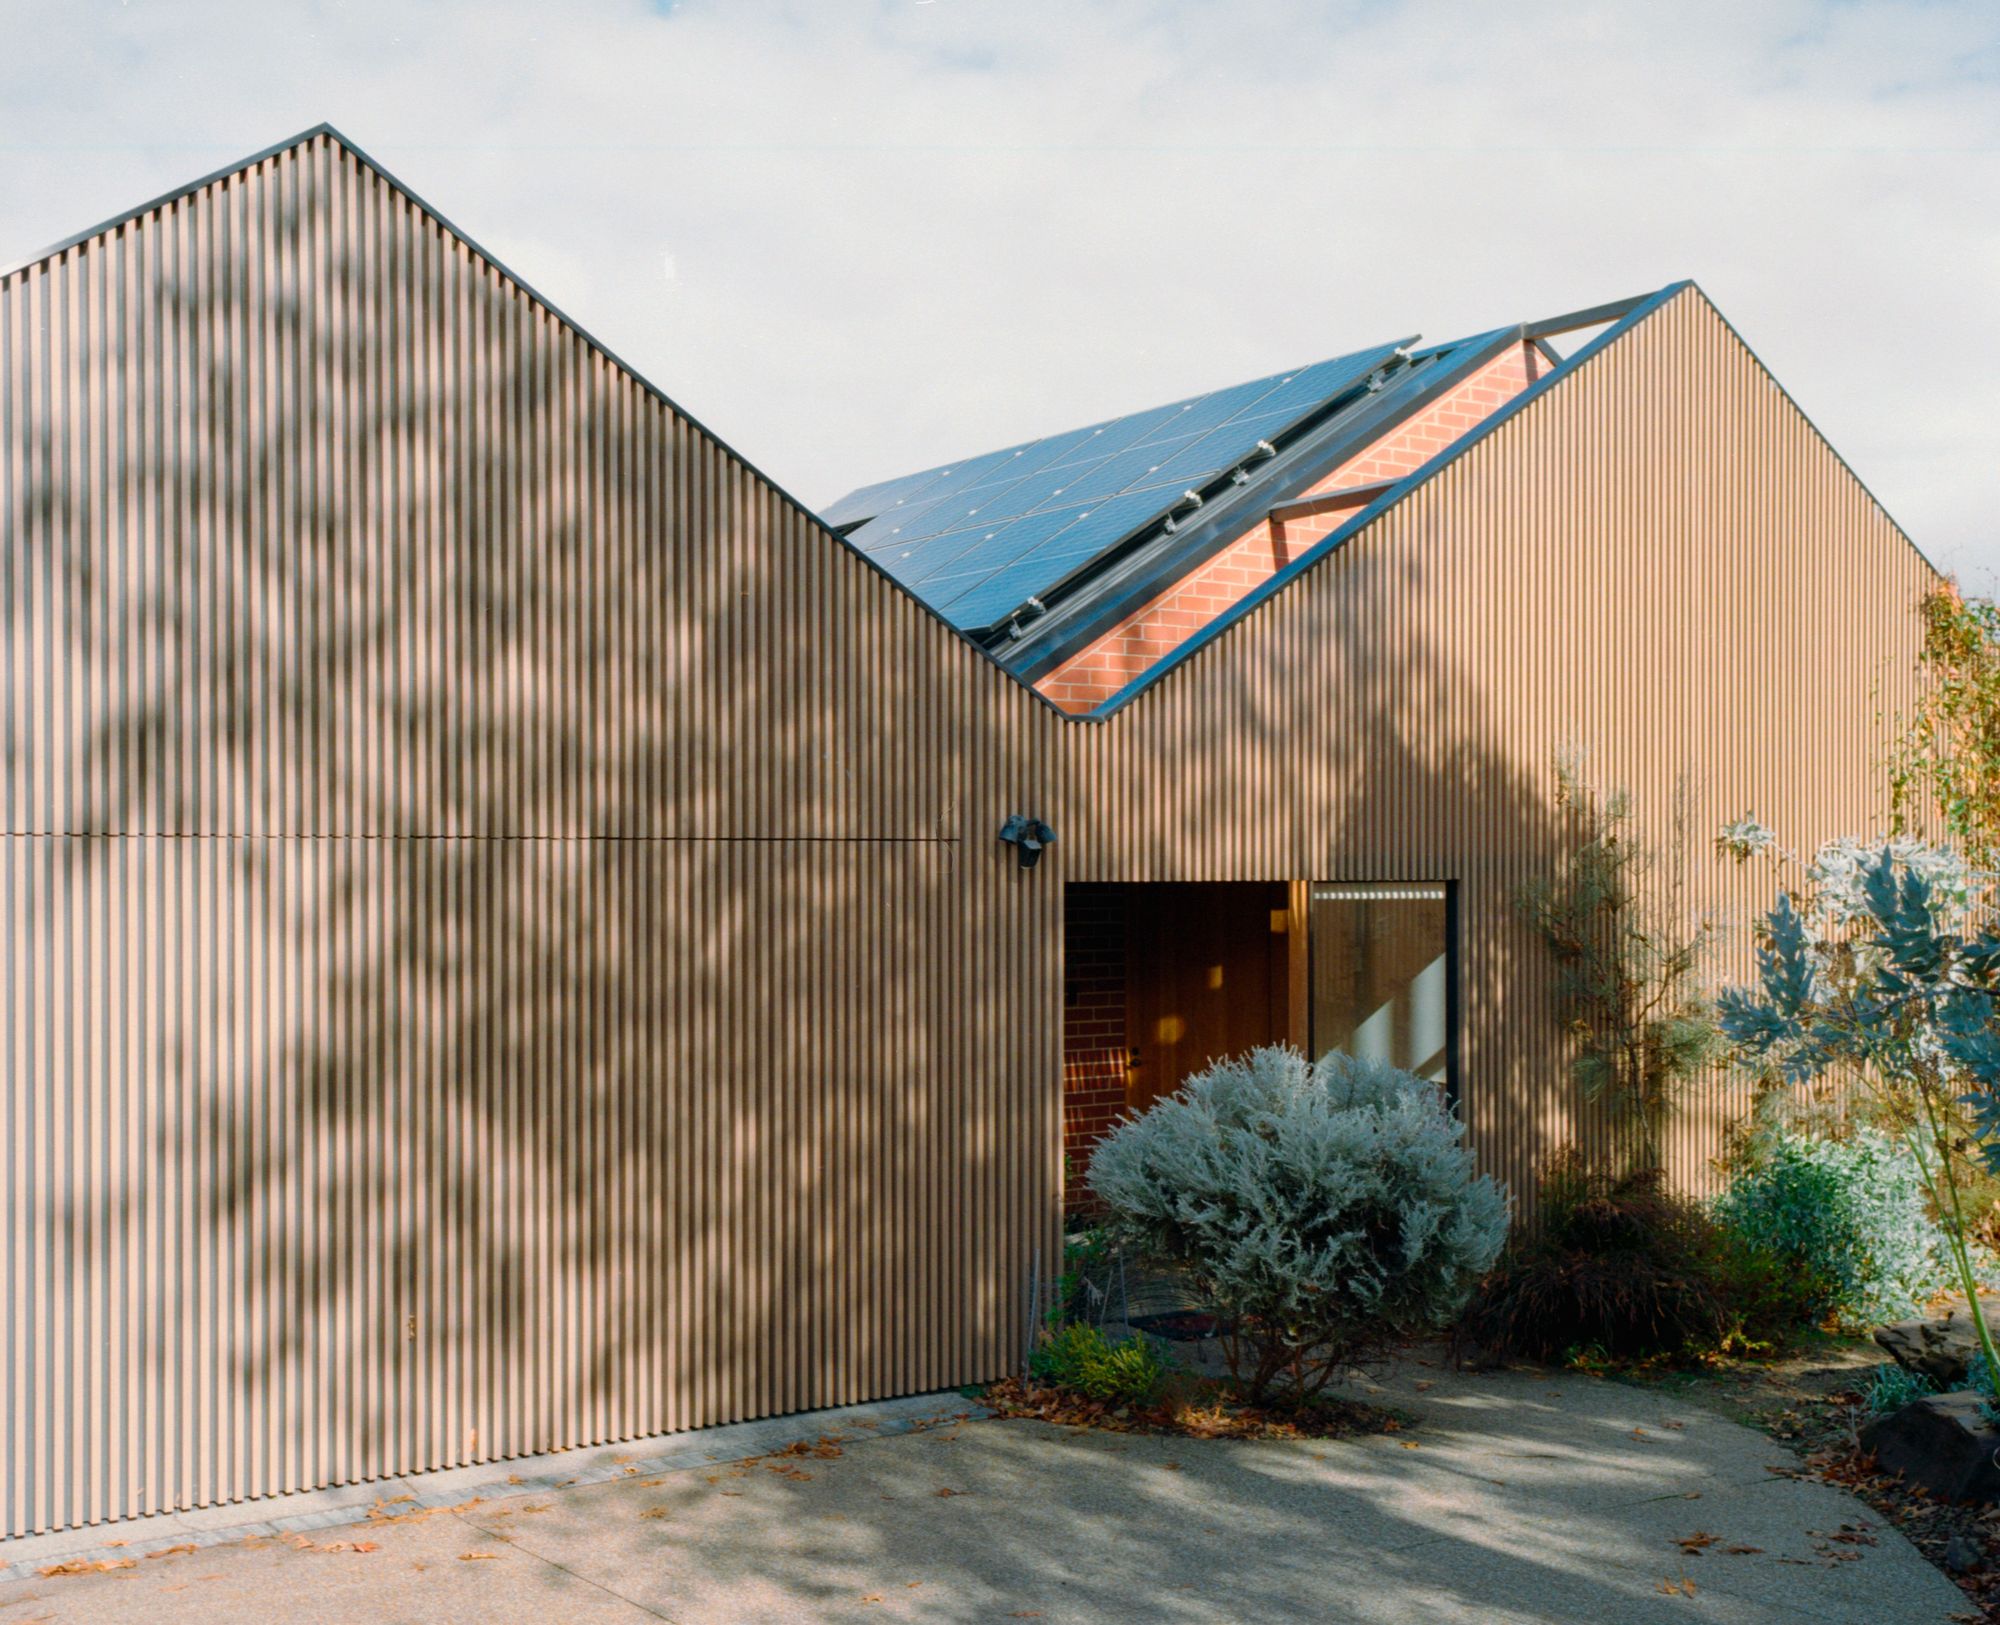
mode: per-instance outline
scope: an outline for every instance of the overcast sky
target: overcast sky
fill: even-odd
[[[0,2],[0,264],[324,119],[336,126],[787,488],[814,506],[868,481],[1408,333],[1447,337],[1696,278],[1923,549],[1983,591],[2000,584],[2000,5],[1799,0],[1509,5],[1189,0],[563,0],[559,3]]]

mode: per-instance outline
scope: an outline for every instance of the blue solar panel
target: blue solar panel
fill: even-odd
[[[985,626],[1051,586],[1164,511],[1155,492],[1126,493],[1078,514],[1057,533],[998,568],[947,572],[924,583],[921,593],[955,625],[968,628]]]
[[[1236,467],[1329,401],[1360,384],[1396,352],[1389,344],[864,488],[835,503],[824,516],[831,524],[856,524],[849,540],[963,628],[984,627],[1170,511],[1186,490],[1203,486]]]

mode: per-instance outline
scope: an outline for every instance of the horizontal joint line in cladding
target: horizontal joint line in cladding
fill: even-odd
[[[104,841],[338,841],[567,842],[574,843],[607,842],[646,844],[851,844],[956,846],[962,844],[958,836],[798,835],[741,836],[733,835],[636,835],[601,833],[567,835],[409,832],[371,832],[337,833],[292,831],[227,833],[155,831],[32,830],[28,831],[0,831],[0,839],[50,839]]]

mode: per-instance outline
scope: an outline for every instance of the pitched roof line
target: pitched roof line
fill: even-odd
[[[1707,296],[1706,291],[1696,286],[1696,290],[1725,329],[1796,414],[1798,418],[1847,473],[1924,565],[1941,578],[1945,574],[1914,539],[1816,423],[1715,302]]]
[[[0,282],[42,264],[101,235],[113,232],[149,213],[176,204],[207,187],[235,177],[252,168],[304,144],[321,135],[327,135],[362,156],[330,123],[322,121],[296,134],[134,206],[125,209],[16,262],[0,267]]]
[[[807,519],[844,552],[858,557],[949,636],[978,655],[982,662],[1057,716],[1069,716],[1044,695],[1006,669],[989,651],[950,622],[921,597],[840,540],[818,514],[671,397],[638,368],[631,364],[332,124],[324,120],[288,138],[129,209],[1,270],[0,283],[128,225],[152,212],[181,202],[203,189],[238,177],[263,163],[324,136],[410,201],[418,210],[472,251],[582,340],[591,349],[765,485],[785,504]]]

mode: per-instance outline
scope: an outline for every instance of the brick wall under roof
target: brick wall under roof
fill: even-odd
[[[1107,884],[1072,883],[1064,891],[1063,1131],[1067,1206],[1081,1206],[1084,1174],[1097,1141],[1125,1109],[1128,1052],[1124,913],[1118,889]]]
[[[1062,710],[1078,714],[1090,711],[1179,646],[1306,549],[1345,523],[1361,505],[1358,501],[1306,517],[1258,524],[1034,685]],[[1535,381],[1547,369],[1538,351],[1526,343],[1510,348],[1430,406],[1393,429],[1311,487],[1310,496],[1401,478],[1415,471]]]

